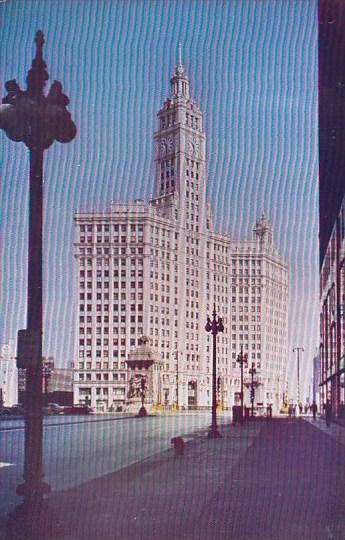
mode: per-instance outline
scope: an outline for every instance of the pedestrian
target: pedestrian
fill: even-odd
[[[313,416],[313,420],[316,420],[317,406],[315,401],[314,400],[311,406],[311,408]]]
[[[325,415],[326,423],[327,427],[329,427],[331,423],[332,415],[332,406],[330,400],[327,400],[327,402],[325,406]]]

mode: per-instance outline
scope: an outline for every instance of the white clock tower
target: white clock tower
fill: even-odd
[[[177,221],[191,231],[198,232],[202,227],[204,222],[205,208],[204,196],[205,192],[205,135],[203,131],[203,118],[201,112],[189,94],[189,80],[180,59],[170,82],[171,86],[170,96],[164,103],[157,115],[158,119],[158,129],[154,134],[155,146],[155,185],[153,202],[163,216]]]
[[[173,333],[177,345],[181,372],[179,376],[181,380],[180,399],[186,404],[192,405],[198,401],[207,402],[207,375],[200,378],[200,372],[207,373],[205,362],[206,336],[199,328],[199,313],[195,316],[194,311],[207,304],[206,293],[206,267],[203,263],[206,259],[206,248],[210,218],[206,203],[206,159],[205,136],[203,129],[203,116],[194,100],[190,97],[189,80],[183,66],[180,57],[174,73],[170,80],[170,95],[158,112],[158,130],[154,133],[155,149],[155,181],[154,196],[151,202],[159,215],[172,223],[175,230],[174,237],[174,264],[170,267],[171,277],[179,301],[168,311],[175,314]],[[183,365],[193,369],[187,377]]]

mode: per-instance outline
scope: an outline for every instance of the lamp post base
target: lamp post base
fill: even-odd
[[[144,406],[142,406],[139,411],[137,416],[140,417],[145,417],[147,416],[147,412]]]
[[[6,526],[6,538],[9,540],[45,540],[53,534],[63,537],[63,524],[61,519],[53,509],[45,500],[38,500],[34,506],[29,505],[25,502],[15,507],[13,511],[7,515]]]
[[[216,426],[215,428],[211,427],[208,433],[207,438],[211,439],[215,439],[222,438],[222,436]]]

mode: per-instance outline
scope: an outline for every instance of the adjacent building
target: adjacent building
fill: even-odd
[[[15,351],[15,345],[13,339],[7,343],[0,344],[0,406],[6,406],[8,407],[18,403],[18,372],[16,364]]]
[[[344,410],[345,362],[344,358],[345,338],[345,317],[344,313],[345,297],[345,252],[344,247],[345,225],[344,203],[345,195],[345,70],[345,3],[341,0],[319,0],[319,155],[320,265],[320,386],[321,408],[330,399],[335,414],[339,414]]]
[[[69,368],[56,368],[51,371],[51,375],[49,380],[48,391],[46,395],[46,402],[49,403],[57,403],[57,404],[69,406],[73,404],[73,370]]]
[[[332,403],[332,407],[336,415],[344,414],[345,392],[345,195],[335,223],[321,268],[320,277],[320,299],[321,303],[320,324],[320,392],[322,407],[329,399]]]
[[[314,357],[313,360],[312,384],[311,400],[317,404],[318,409],[319,411],[321,407],[320,392],[320,354],[318,349],[317,352]]]
[[[97,410],[113,410],[126,403],[127,389],[127,358],[141,343],[142,336],[147,336],[158,356],[157,405],[170,407],[178,402],[178,406],[191,409],[211,406],[211,381],[212,349],[211,336],[205,332],[206,317],[216,308],[217,314],[223,318],[225,331],[217,337],[218,385],[218,401],[226,408],[240,401],[240,369],[236,360],[241,348],[248,356],[248,367],[256,366],[259,385],[256,392],[256,405],[264,407],[270,404],[275,412],[282,406],[286,367],[288,274],[286,265],[274,243],[271,224],[263,214],[256,222],[251,240],[234,243],[230,236],[218,233],[215,228],[210,205],[207,199],[206,148],[203,114],[190,95],[189,80],[183,66],[179,62],[170,82],[170,94],[157,114],[157,129],[154,135],[154,195],[149,201],[138,200],[125,204],[112,203],[107,212],[76,212],[75,217],[76,232],[75,253],[78,270],[78,312],[77,316],[78,356],[74,371],[74,402],[89,403]],[[249,403],[249,388],[245,400]]]
[[[48,395],[50,391],[50,382],[52,374],[55,368],[54,359],[52,356],[47,357],[42,357],[42,382],[43,402],[48,403],[49,399]],[[25,405],[26,393],[26,369],[18,369],[18,402]]]
[[[330,240],[335,223],[338,217],[342,200],[345,193],[345,179],[344,175],[345,167],[345,101],[344,97],[345,85],[345,32],[345,5],[343,0],[318,0],[318,36],[319,98],[318,102],[319,110],[319,176],[320,266],[322,266]]]

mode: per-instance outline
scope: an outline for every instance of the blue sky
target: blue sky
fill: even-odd
[[[73,256],[73,215],[75,210],[107,209],[111,200],[124,200],[151,196],[153,182],[153,132],[156,126],[156,113],[169,93],[169,79],[177,60],[178,43],[182,45],[183,62],[190,77],[192,95],[204,112],[208,162],[208,190],[219,229],[229,232],[234,239],[247,238],[258,215],[264,211],[273,222],[276,241],[290,268],[289,380],[291,389],[295,384],[296,362],[291,348],[298,345],[306,349],[301,361],[305,393],[309,384],[312,357],[318,342],[318,232],[317,89],[317,0],[120,0],[8,0],[0,4],[0,84],[2,96],[6,95],[4,83],[15,77],[22,88],[34,54],[33,40],[38,27],[45,32],[44,55],[50,76],[48,87],[55,79],[59,80],[70,99],[69,109],[78,129],[77,139],[67,145],[56,143],[45,154],[45,287],[45,322],[44,353],[55,356],[59,366],[73,360],[74,334],[74,306],[72,302],[75,266]],[[0,135],[1,288],[0,341],[15,338],[17,329],[26,327],[26,272],[28,181],[28,152],[22,144],[10,142],[2,131]]]

